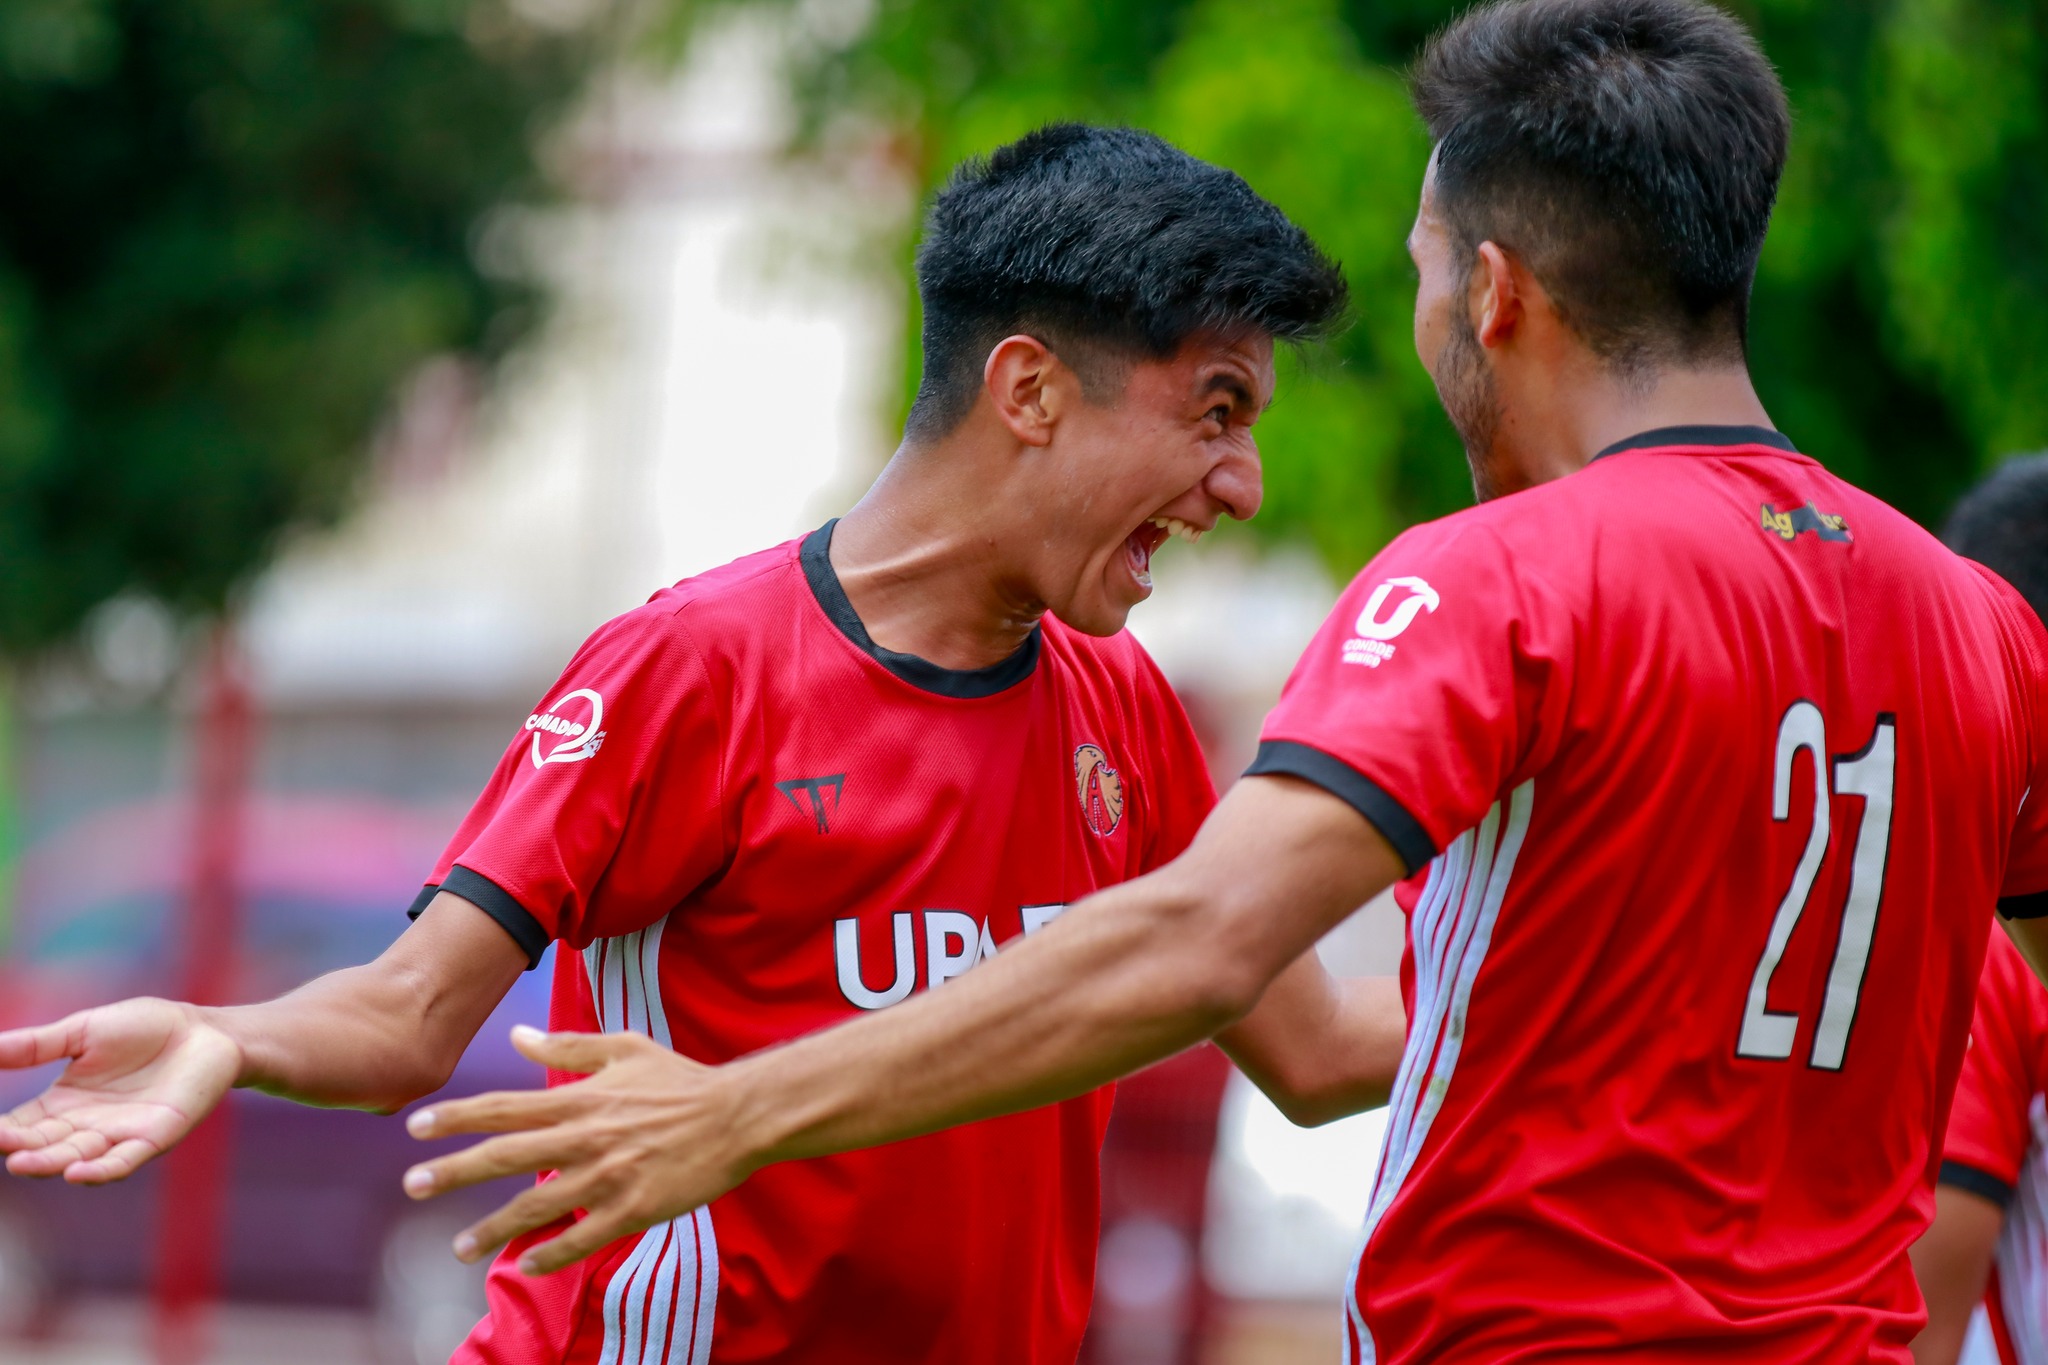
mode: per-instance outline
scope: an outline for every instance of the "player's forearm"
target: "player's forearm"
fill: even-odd
[[[236,1083],[310,1104],[390,1111],[443,1086],[478,1028],[525,967],[524,954],[498,926],[468,903],[444,894],[392,947],[372,963],[329,974],[271,1002],[203,1011],[207,1019],[237,1043],[243,1062]]]
[[[1250,1005],[1263,981],[1257,948],[1232,943],[1232,933],[1184,877],[1169,871],[1087,898],[1042,931],[974,969],[971,991],[956,985],[728,1067],[720,1082],[733,1088],[739,1150],[752,1154],[751,1166],[869,1146],[1073,1096],[1182,1049],[1228,1023]]]
[[[449,1076],[466,1040],[438,1038],[403,975],[389,974],[374,964],[333,973],[276,1000],[259,1004],[202,1011],[207,1020],[236,1042],[244,1062],[235,1083],[311,1104],[391,1111],[438,1088]]]
[[[1218,1042],[1247,1076],[1298,1126],[1316,1126],[1384,1103],[1397,1073],[1405,1041],[1406,1017],[1398,981],[1390,977],[1333,979],[1312,952],[1303,956],[1276,980],[1247,1018],[1218,1036]]]
[[[1179,1050],[1238,1019],[1280,973],[1337,922],[1399,875],[1399,859],[1383,838],[1346,804],[1293,778],[1248,778],[1227,795],[1187,853],[1164,869],[1083,900],[1042,931],[938,991],[726,1068],[714,1084],[725,1089],[739,1163],[748,1167],[875,1144],[1071,1096]]]

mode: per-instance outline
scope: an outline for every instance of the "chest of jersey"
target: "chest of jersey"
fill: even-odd
[[[855,661],[830,660],[795,688],[772,687],[742,711],[727,775],[733,854],[725,870],[669,916],[663,976],[671,998],[690,1000],[691,1036],[675,1043],[708,1060],[741,1053],[865,1010],[884,1008],[959,976],[1016,936],[1038,930],[1079,897],[1135,874],[1147,830],[1140,789],[1151,778],[1115,704],[1047,658],[1033,677],[995,696],[971,699],[924,695]]]

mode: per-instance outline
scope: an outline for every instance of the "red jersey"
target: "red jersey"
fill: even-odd
[[[1940,1180],[1990,1199],[2007,1211],[1985,1300],[1993,1335],[2005,1365],[2048,1365],[2048,1098],[2048,993],[2004,934],[1994,934],[1980,981],[1970,1039],[1950,1116]]]
[[[495,916],[535,955],[557,940],[551,1025],[557,1030],[639,1030],[699,1061],[716,1064],[898,1002],[959,975],[1076,899],[1169,861],[1190,839],[1214,799],[1204,760],[1181,707],[1155,666],[1130,637],[1088,638],[1048,617],[1012,658],[984,670],[959,672],[877,648],[851,608],[827,557],[831,528],[679,584],[594,634],[517,738],[437,867],[434,882]],[[1053,1106],[863,1152],[771,1166],[716,1202],[543,1279],[516,1272],[517,1242],[491,1271],[488,1316],[454,1358],[465,1365],[738,1365],[899,1365],[906,1361],[1071,1362],[1088,1318],[1098,1226],[1098,1155],[1112,1096],[1105,1090]]]
[[[1617,445],[1576,474],[1409,531],[1355,580],[1290,679],[1252,771],[1294,773],[1352,802],[1422,875],[1413,886],[1404,970],[1411,1024],[1348,1311],[1350,1360],[1444,1364],[1544,1360],[1905,1361],[1923,1310],[1906,1252],[1929,1217],[1939,1133],[1959,1066],[1994,902],[2048,889],[2048,801],[2019,816],[2026,791],[2048,792],[2048,638],[2018,595],[1763,428],[1659,430]]]

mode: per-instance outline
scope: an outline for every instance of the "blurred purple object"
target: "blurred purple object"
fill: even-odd
[[[448,1230],[511,1195],[515,1181],[419,1207],[403,1197],[401,1172],[425,1154],[459,1144],[419,1144],[408,1137],[399,1118],[305,1107],[239,1090],[231,1098],[234,1141],[221,1289],[233,1299],[375,1308],[441,1269],[418,1261],[440,1238],[419,1235],[425,1223]],[[52,1020],[72,1011],[135,994],[173,994],[181,955],[170,940],[190,866],[191,810],[183,800],[151,800],[102,809],[53,832],[26,851],[20,868],[16,927],[0,1027]],[[406,925],[404,913],[447,834],[447,812],[361,798],[264,794],[250,803],[239,882],[243,932],[228,996],[239,1001],[273,997],[315,976],[374,958]],[[44,1294],[143,1291],[158,1230],[158,1172],[150,1167],[131,1181],[93,1190],[10,1178],[0,1183],[0,1230],[27,1238]],[[507,1035],[514,1022],[546,1023],[546,970],[527,974],[492,1016],[442,1095],[537,1086],[542,1073],[511,1050]],[[0,1106],[11,1107],[36,1093],[56,1075],[53,1069],[0,1076]]]

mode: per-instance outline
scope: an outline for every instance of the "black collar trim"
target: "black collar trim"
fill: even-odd
[[[913,655],[884,650],[874,642],[847,597],[828,555],[836,518],[803,539],[800,555],[803,571],[816,600],[836,627],[855,645],[898,678],[922,690],[953,698],[980,698],[996,695],[1032,675],[1042,648],[1042,629],[1035,626],[1015,652],[995,665],[973,670],[948,669]]]
[[[1599,451],[1593,458],[1599,459],[1631,449],[1695,446],[1715,447],[1722,446],[1763,445],[1790,453],[1798,453],[1797,447],[1783,434],[1771,428],[1743,425],[1685,425],[1654,429],[1623,439]]]

